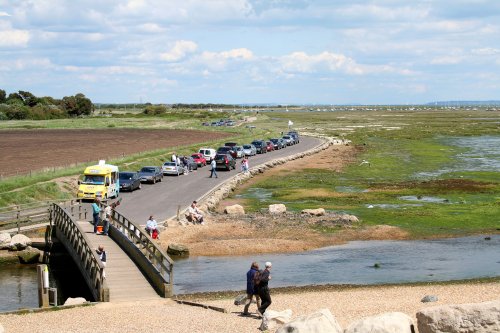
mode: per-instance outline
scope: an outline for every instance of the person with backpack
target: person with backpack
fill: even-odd
[[[265,269],[260,275],[258,287],[258,293],[260,297],[261,301],[261,305],[258,309],[259,313],[263,315],[268,307],[270,306],[272,302],[269,289],[268,284],[271,278],[270,270],[272,266],[272,262],[265,262]]]
[[[260,306],[260,298],[258,294],[258,286],[260,282],[260,275],[259,266],[257,262],[252,262],[250,270],[246,273],[247,279],[247,286],[246,290],[247,294],[247,299],[244,308],[243,315],[249,315],[248,309],[254,297],[256,301],[257,307],[258,309]]]

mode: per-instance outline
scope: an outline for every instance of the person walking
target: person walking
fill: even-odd
[[[93,217],[93,225],[94,225],[93,229],[93,233],[96,234],[97,232],[97,228],[99,221],[99,215],[101,210],[99,206],[100,199],[99,198],[95,198],[95,199],[91,206],[92,207]]]
[[[265,269],[260,275],[260,281],[258,289],[261,300],[261,305],[258,309],[259,313],[263,315],[268,307],[270,306],[272,302],[269,288],[268,284],[271,279],[270,271],[272,266],[272,262],[265,262]]]
[[[177,163],[177,157],[175,152],[173,152],[171,159],[171,161]]]
[[[104,249],[103,245],[99,245],[97,250],[96,251],[105,269],[105,266],[106,268],[107,257],[106,252]],[[105,270],[104,268],[103,271],[103,277],[106,278]]]
[[[244,309],[243,315],[249,315],[248,309],[254,297],[255,297],[257,308],[261,307],[260,306],[260,298],[258,294],[258,287],[255,283],[255,276],[260,274],[259,270],[259,266],[257,262],[252,262],[250,270],[246,273],[247,279],[247,286],[246,290],[247,294],[247,298]]]
[[[246,173],[247,173],[249,169],[249,165],[248,158],[245,156],[244,156],[241,162],[241,172]]]
[[[210,166],[211,164],[211,168],[210,172],[211,170],[210,178],[213,178],[214,175],[216,179],[217,178],[218,178],[216,170],[216,162],[214,158],[212,158],[211,161]]]

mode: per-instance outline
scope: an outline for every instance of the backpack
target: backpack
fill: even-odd
[[[253,278],[253,282],[254,286],[259,286],[259,285],[261,281],[261,271],[257,270],[254,275]]]

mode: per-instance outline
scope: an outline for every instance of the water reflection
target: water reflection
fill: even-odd
[[[273,261],[273,275],[272,286],[295,286],[319,284],[369,284],[438,281],[500,276],[500,265],[497,257],[500,252],[500,235],[496,235],[487,240],[480,236],[450,239],[411,241],[356,241],[345,245],[325,248],[307,252],[290,254],[259,255],[236,257],[197,257],[176,261],[175,268],[176,281],[173,290],[177,294],[206,291],[241,290],[245,289],[245,274],[252,261],[256,260],[262,264],[266,261]],[[381,268],[374,268],[374,263],[379,263]]]
[[[6,264],[2,264],[0,267],[0,279],[1,283],[0,294],[0,312],[13,310],[21,308],[30,308],[38,306],[37,281],[36,280],[37,272],[36,265]]]

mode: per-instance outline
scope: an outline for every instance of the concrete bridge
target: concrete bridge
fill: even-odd
[[[173,261],[150,237],[147,233],[118,212],[114,211],[111,221],[109,237],[93,234],[93,225],[86,220],[86,212],[81,205],[61,205],[53,203],[49,209],[50,231],[61,242],[77,265],[89,288],[96,302],[141,300],[172,296],[173,284]],[[107,254],[107,265],[105,268],[97,255],[96,250],[99,245],[103,245]]]

